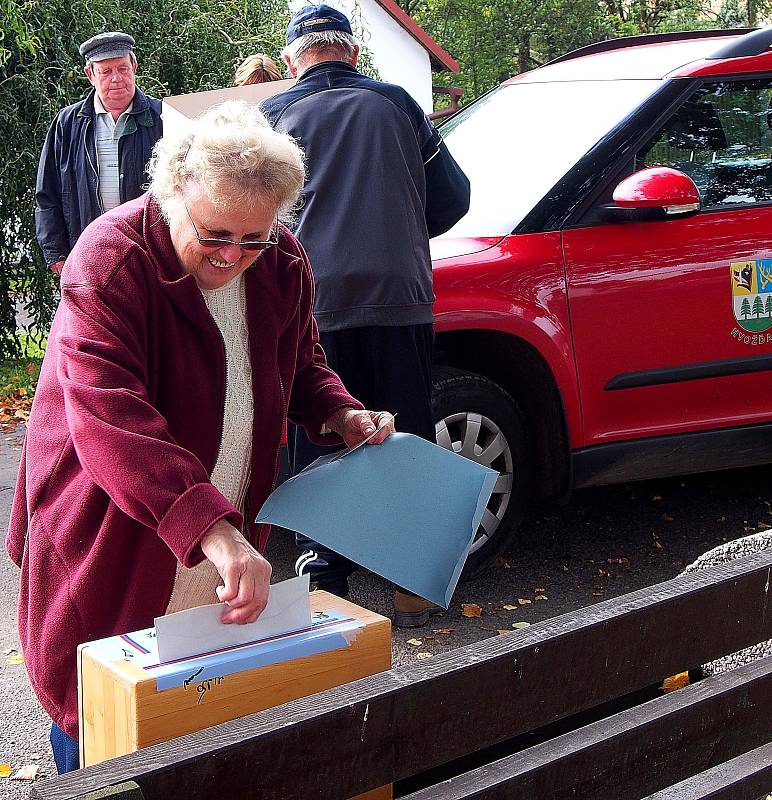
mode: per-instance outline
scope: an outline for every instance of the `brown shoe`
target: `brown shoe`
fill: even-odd
[[[393,622],[396,627],[405,628],[421,627],[427,623],[431,615],[442,613],[444,609],[430,601],[415,595],[406,594],[398,590],[394,594],[394,611]]]

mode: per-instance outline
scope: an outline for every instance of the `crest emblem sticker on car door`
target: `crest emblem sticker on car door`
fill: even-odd
[[[730,263],[730,268],[733,310],[736,321],[746,331],[756,333],[762,332],[772,327],[772,259],[760,259]]]

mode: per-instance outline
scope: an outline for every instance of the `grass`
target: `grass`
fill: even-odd
[[[18,336],[22,349],[26,355],[20,359],[10,359],[0,363],[0,397],[4,397],[17,388],[25,388],[33,393],[39,374],[40,366],[45,353],[46,339],[40,345],[26,334],[20,332]]]
[[[0,399],[4,399],[20,388],[30,393],[34,393],[43,357],[28,357],[30,358],[9,360],[0,364]]]
[[[26,421],[34,394],[45,349],[46,339],[39,344],[26,334],[18,334],[20,343],[26,355],[20,359],[10,359],[0,363],[0,430],[13,430],[19,422]]]

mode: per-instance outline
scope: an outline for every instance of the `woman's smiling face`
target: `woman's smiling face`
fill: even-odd
[[[254,262],[261,254],[252,250],[247,250],[232,242],[214,247],[201,245],[199,238],[229,239],[235,242],[268,241],[277,234],[273,229],[278,209],[272,204],[255,203],[251,208],[232,208],[218,209],[197,184],[189,183],[185,190],[180,204],[171,217],[169,225],[172,242],[177,256],[184,271],[194,276],[200,288],[209,290],[220,288],[230,282]]]

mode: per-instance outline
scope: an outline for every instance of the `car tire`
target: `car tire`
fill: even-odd
[[[469,579],[480,572],[505,550],[520,525],[530,500],[532,472],[532,461],[524,419],[514,399],[496,383],[481,375],[448,367],[436,367],[433,373],[433,410],[438,444],[492,468],[501,473],[468,556],[462,579]]]

